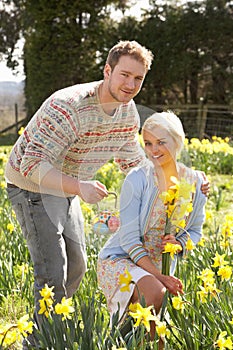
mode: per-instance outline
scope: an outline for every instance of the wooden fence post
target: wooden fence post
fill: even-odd
[[[203,135],[201,135],[202,123],[203,116],[203,112],[204,98],[202,97],[200,97],[199,101],[197,117],[197,134],[200,140],[201,139],[203,138]]]
[[[18,138],[18,105],[19,104],[15,103],[15,126],[16,124],[15,128],[16,134],[16,138]]]

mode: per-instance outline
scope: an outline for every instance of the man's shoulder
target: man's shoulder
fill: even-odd
[[[95,95],[96,93],[96,89],[99,85],[102,82],[100,81],[94,81],[92,82],[84,83],[72,85],[61,89],[56,91],[53,95],[55,97],[66,97],[79,96],[79,95],[83,97],[90,96],[90,97]]]

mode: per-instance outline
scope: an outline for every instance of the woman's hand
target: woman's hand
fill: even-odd
[[[174,244],[178,245],[177,244],[181,246],[182,250],[183,249],[181,244],[180,242],[176,240],[175,236],[171,235],[167,235],[162,237],[161,250],[163,253],[166,244],[169,243]]]
[[[183,289],[183,285],[181,280],[173,276],[161,275],[159,279],[164,285],[169,292],[174,295],[182,294],[184,293]]]

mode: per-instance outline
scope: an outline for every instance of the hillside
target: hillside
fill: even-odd
[[[5,107],[11,107],[16,103],[20,106],[18,107],[23,107],[24,101],[24,82],[11,82],[3,81],[5,82],[0,82],[0,109],[4,108]]]
[[[24,105],[25,100],[24,95],[24,82],[17,82],[5,81],[0,83],[0,131],[6,128],[15,123],[16,119],[15,110],[15,106],[17,103],[18,116],[18,120],[24,119],[26,115]]]

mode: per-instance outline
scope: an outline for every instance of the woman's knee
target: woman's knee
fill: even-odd
[[[162,283],[153,276],[145,276],[137,282],[137,284],[135,287],[135,291],[132,298],[132,302],[140,302],[143,297],[147,306],[152,305],[153,305],[156,311],[156,313],[158,313],[162,305],[163,299],[166,289]]]

